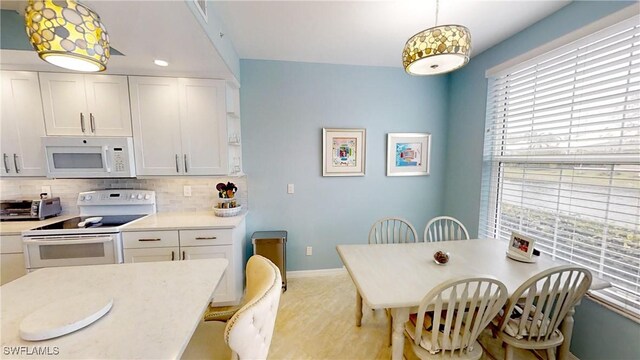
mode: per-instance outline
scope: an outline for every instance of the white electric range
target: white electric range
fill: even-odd
[[[122,227],[145,216],[156,212],[156,201],[155,192],[147,190],[118,189],[83,192],[79,194],[77,202],[80,212],[80,216],[72,218],[22,232],[26,271],[49,267],[123,263],[122,237]]]

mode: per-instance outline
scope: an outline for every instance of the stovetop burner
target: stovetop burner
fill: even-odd
[[[112,228],[120,226],[145,216],[147,215],[108,215],[106,216],[98,216],[102,218],[99,222],[90,222],[83,226],[78,226],[79,223],[84,222],[88,219],[97,217],[95,216],[86,216],[76,217],[44,226],[32,229],[32,231],[45,230],[79,229],[86,228],[93,228],[97,227],[104,228]]]

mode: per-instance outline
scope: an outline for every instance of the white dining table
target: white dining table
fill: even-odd
[[[427,293],[437,285],[455,277],[488,275],[496,278],[505,284],[510,296],[525,281],[541,271],[563,264],[543,254],[533,263],[526,263],[513,260],[506,256],[507,243],[496,239],[474,239],[428,243],[338,245],[337,250],[357,289],[356,296],[356,325],[361,326],[363,300],[371,309],[390,309],[392,314],[392,360],[402,359],[404,343],[404,327],[411,312],[416,312],[420,302]],[[560,360],[567,359],[573,326],[574,309],[564,319],[561,330],[565,338],[557,356]],[[450,253],[449,262],[445,265],[437,265],[433,259],[433,254],[438,250]],[[600,289],[610,286],[607,282],[594,277],[591,289]]]
[[[49,268],[38,270],[0,287],[1,328],[2,358],[118,359],[175,359],[180,358],[203,315],[228,264],[226,259],[193,260]],[[22,320],[50,303],[97,292],[113,299],[113,305],[109,312],[89,326],[63,336],[43,341],[25,341],[20,336],[19,328]]]

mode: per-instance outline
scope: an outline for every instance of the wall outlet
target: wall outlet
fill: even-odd
[[[45,193],[50,197],[52,196],[51,187],[52,186],[42,186],[41,189],[41,193]]]
[[[287,193],[289,194],[293,194],[294,192],[294,184],[287,184]]]
[[[312,256],[313,251],[311,246],[307,246],[306,249],[306,256]]]
[[[183,188],[183,193],[185,197],[191,197],[192,195],[192,191],[191,186],[185,185]]]

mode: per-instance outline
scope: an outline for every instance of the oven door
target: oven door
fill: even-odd
[[[119,247],[119,238],[118,234],[97,234],[95,235],[80,235],[35,237],[23,238],[25,261],[26,269],[33,269],[49,267],[89,265],[109,264],[122,263],[121,245]]]

